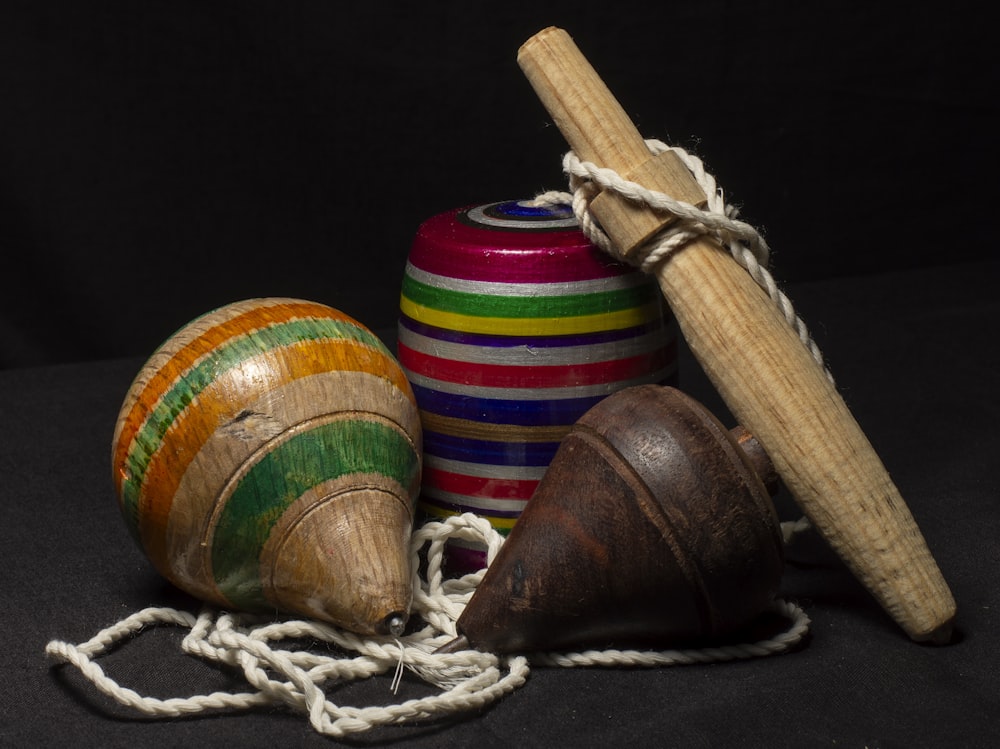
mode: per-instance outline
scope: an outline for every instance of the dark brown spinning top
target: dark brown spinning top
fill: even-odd
[[[725,635],[748,624],[766,608],[776,592],[783,569],[782,540],[777,516],[765,483],[776,485],[777,477],[765,453],[743,429],[728,430],[698,403],[674,388],[650,385],[626,389],[603,400],[578,421],[562,444],[535,493],[457,623],[460,637],[443,648],[452,651],[467,647],[494,652],[524,652],[595,647],[664,646]]]

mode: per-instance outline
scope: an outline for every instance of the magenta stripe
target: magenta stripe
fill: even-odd
[[[536,234],[520,233],[505,248],[500,239],[503,232],[485,230],[454,221],[457,211],[439,215],[427,220],[417,232],[409,257],[411,263],[422,270],[442,276],[481,281],[512,283],[542,283],[578,281],[617,276],[632,271],[630,267],[618,262],[589,244],[578,229],[547,232]],[[484,248],[490,248],[487,255]]]

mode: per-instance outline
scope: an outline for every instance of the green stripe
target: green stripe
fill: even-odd
[[[419,458],[413,447],[401,432],[380,422],[353,420],[328,423],[297,435],[266,454],[250,470],[233,491],[222,512],[212,538],[212,562],[214,578],[219,589],[234,606],[248,610],[266,608],[268,604],[262,593],[259,559],[268,536],[278,519],[297,498],[310,488],[323,482],[353,473],[376,473],[389,476],[415,493],[420,472]]]
[[[568,317],[606,313],[638,307],[648,304],[655,299],[658,292],[652,282],[621,289],[583,294],[552,295],[532,297],[520,296],[498,296],[443,289],[422,283],[409,276],[404,276],[401,294],[413,302],[429,308],[471,316],[509,318],[545,318]]]
[[[127,478],[122,485],[123,512],[134,538],[139,539],[138,510],[140,491],[151,458],[159,448],[165,433],[180,413],[223,372],[238,366],[244,361],[271,350],[308,340],[352,340],[369,346],[390,357],[390,353],[383,343],[368,330],[348,322],[323,318],[303,318],[264,327],[235,337],[217,347],[172,384],[169,390],[164,393],[132,441],[126,458]]]

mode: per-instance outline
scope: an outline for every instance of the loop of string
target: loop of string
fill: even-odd
[[[781,653],[796,645],[808,631],[809,618],[797,605],[775,599],[771,610],[790,621],[786,631],[759,642],[702,649],[655,651],[618,650],[503,656],[471,650],[448,653],[433,652],[456,637],[456,623],[486,570],[451,580],[441,574],[446,541],[454,538],[485,545],[489,565],[504,541],[487,520],[468,513],[439,522],[430,522],[414,532],[411,544],[414,595],[411,613],[423,626],[399,637],[363,637],[325,623],[299,620],[270,621],[251,615],[225,613],[206,607],[197,615],[169,608],[148,608],[131,615],[78,646],[54,639],[45,648],[51,658],[74,665],[101,693],[148,717],[178,717],[213,711],[238,711],[281,704],[307,716],[316,732],[337,739],[381,726],[423,720],[483,708],[523,685],[529,676],[529,663],[553,666],[655,667],[743,659]],[[189,629],[180,646],[186,654],[239,670],[254,691],[213,693],[182,698],[161,699],[143,696],[111,679],[94,660],[122,641],[154,625],[172,625]],[[404,667],[441,691],[388,706],[353,707],[336,704],[328,697],[329,687],[393,671],[390,692],[397,693]],[[343,651],[343,655],[318,654],[308,649],[282,650],[275,644],[288,639],[332,644]],[[426,545],[426,576],[421,575],[420,555]]]
[[[653,156],[669,150],[674,152],[687,167],[706,195],[706,209],[675,200],[668,195],[624,179],[613,170],[580,160],[572,150],[563,157],[563,168],[569,179],[570,192],[550,191],[536,195],[535,204],[563,204],[571,206],[583,232],[593,244],[614,257],[651,273],[681,247],[697,237],[707,235],[715,239],[753,279],[766,293],[832,382],[832,375],[825,366],[822,353],[788,298],[781,290],[767,268],[770,251],[764,239],[755,228],[737,218],[738,209],[726,203],[722,189],[697,157],[678,147],[671,147],[656,139],[644,141]],[[669,213],[677,219],[627,258],[622,254],[593,218],[589,210],[590,201],[603,190],[609,190],[631,201],[644,204],[656,211]]]

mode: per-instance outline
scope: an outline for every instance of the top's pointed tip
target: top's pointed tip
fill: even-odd
[[[381,628],[384,628],[389,636],[396,637],[400,637],[404,632],[407,621],[406,615],[400,613],[392,613],[383,622]]]

